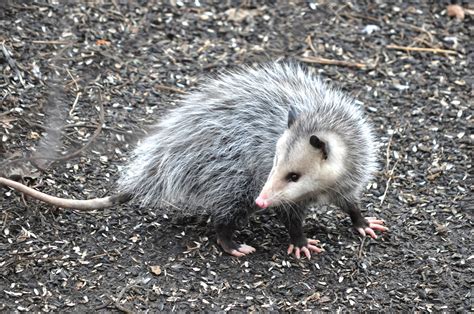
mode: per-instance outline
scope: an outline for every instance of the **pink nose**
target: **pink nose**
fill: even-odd
[[[259,195],[255,202],[258,206],[263,209],[267,208],[270,204],[270,201],[268,200],[266,195]]]

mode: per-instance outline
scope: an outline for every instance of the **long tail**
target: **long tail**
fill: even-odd
[[[90,210],[101,209],[127,202],[131,199],[131,195],[127,193],[118,194],[102,198],[98,198],[86,200],[76,200],[56,197],[40,192],[18,182],[1,177],[0,178],[0,185],[5,185],[34,198],[49,204],[52,205],[63,208],[72,208],[80,210]]]

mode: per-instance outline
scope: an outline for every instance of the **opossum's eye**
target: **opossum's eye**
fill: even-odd
[[[291,172],[286,176],[287,181],[292,182],[297,182],[301,175],[297,173]]]

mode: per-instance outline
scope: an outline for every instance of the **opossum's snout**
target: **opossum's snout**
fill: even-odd
[[[269,200],[267,195],[266,194],[262,194],[258,196],[255,202],[260,208],[264,209],[270,206],[271,205],[271,201]]]

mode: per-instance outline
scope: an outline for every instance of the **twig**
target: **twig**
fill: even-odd
[[[96,307],[95,306],[95,311],[96,311],[109,307],[113,302],[114,301],[110,301],[110,300],[106,302]]]
[[[319,57],[315,57],[309,56],[311,57],[300,57],[299,60],[308,63],[312,63],[330,65],[334,65],[352,67],[363,69],[367,67],[367,65],[362,63],[357,63],[348,61],[338,60],[328,59]]]
[[[186,92],[180,89],[163,85],[157,84],[155,84],[154,87],[160,90],[163,90],[170,91],[182,94],[186,94]]]
[[[399,161],[400,160],[397,160],[394,165],[392,169],[389,171],[388,176],[388,177],[385,190],[383,195],[381,199],[380,206],[382,206],[387,194],[391,180],[392,180],[395,169]]]
[[[130,283],[132,284],[127,284],[119,293],[117,296],[116,300],[114,302],[115,307],[121,311],[126,313],[129,314],[133,313],[133,311],[127,308],[120,304],[120,301],[123,296],[127,290],[134,286],[134,283]]]
[[[425,29],[421,27],[416,26],[409,24],[401,22],[396,22],[397,25],[407,27],[419,32],[425,33],[429,37],[430,43],[433,43],[433,38],[432,34]]]
[[[13,113],[13,109],[9,109],[11,110],[8,110],[4,112],[0,113],[0,117],[10,114],[12,111]]]
[[[450,50],[435,48],[412,47],[405,46],[391,45],[386,46],[387,49],[391,49],[409,51],[427,52],[438,53],[453,54],[457,54],[458,52],[454,50]]]
[[[120,7],[117,2],[116,0],[112,0],[112,2],[116,9],[119,14],[122,15],[120,11]]]
[[[359,249],[358,254],[358,258],[361,258],[362,256],[363,249],[366,237],[362,237],[362,239]]]
[[[314,46],[313,45],[311,35],[308,35],[306,39],[305,38],[305,42],[314,53],[315,54],[317,54],[317,52]]]
[[[66,45],[71,44],[74,42],[66,41],[52,40],[48,41],[42,40],[33,40],[35,41],[31,41],[31,43],[36,44],[51,44]]]
[[[383,195],[381,199],[380,206],[382,206],[387,194],[389,185],[392,179],[393,174],[396,166],[398,162],[398,159],[395,163],[391,171],[389,171],[389,166],[391,161],[390,158],[390,151],[393,138],[394,133],[392,133],[388,142],[386,152],[386,162],[385,171],[388,177],[385,190]]]
[[[69,75],[74,83],[76,87],[76,90],[79,90],[79,88],[78,84],[76,80],[72,75],[69,70],[69,69],[66,68],[66,70]]]
[[[390,151],[391,145],[393,138],[393,132],[392,135],[391,135],[387,146],[386,155],[386,171],[388,172],[390,161]]]
[[[76,106],[78,102],[79,98],[82,94],[83,93],[79,92],[76,95],[76,96],[75,100],[69,112],[69,116],[72,117],[72,114],[75,109]]]
[[[2,50],[3,54],[9,65],[12,69],[14,69],[17,76],[24,88],[26,85],[21,73],[19,69],[15,60],[13,59],[11,54],[5,46],[3,41],[2,43]]]
[[[3,217],[4,217],[1,229],[4,230],[7,222],[9,213],[6,211],[5,210]]]

